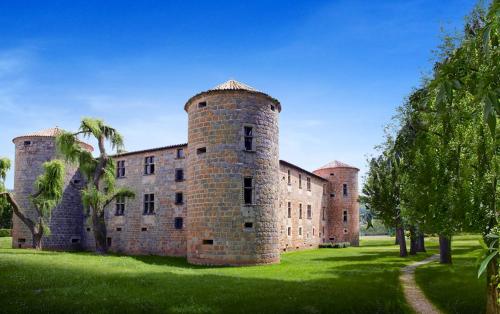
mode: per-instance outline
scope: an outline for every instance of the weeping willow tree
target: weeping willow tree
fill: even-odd
[[[31,197],[31,201],[34,206],[37,217],[33,219],[26,216],[16,201],[13,195],[5,191],[4,183],[7,171],[10,169],[10,161],[4,157],[0,161],[0,208],[10,204],[14,213],[28,228],[32,234],[32,246],[36,249],[42,249],[42,240],[43,236],[51,235],[49,225],[52,210],[59,204],[63,194],[65,168],[64,163],[60,160],[56,160],[48,161],[43,164],[44,173],[37,178],[35,182],[35,192]]]
[[[64,131],[58,136],[56,140],[58,148],[62,154],[69,161],[78,164],[81,172],[87,180],[85,188],[81,191],[83,204],[91,220],[97,253],[104,254],[108,251],[107,240],[107,231],[105,217],[105,207],[118,198],[131,198],[135,196],[133,192],[126,188],[116,188],[115,183],[115,164],[113,160],[106,152],[106,144],[110,144],[113,150],[120,151],[123,147],[123,138],[117,130],[106,124],[102,120],[89,118],[84,118],[81,122],[78,132],[70,132]],[[85,138],[95,138],[98,144],[99,156],[95,158],[92,153],[82,147],[77,136],[82,136]]]

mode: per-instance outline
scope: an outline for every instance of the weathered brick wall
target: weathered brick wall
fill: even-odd
[[[83,209],[79,190],[69,183],[72,182],[78,186],[83,183],[83,179],[75,166],[67,163],[63,196],[61,202],[52,212],[50,223],[51,235],[43,237],[42,244],[44,249],[61,250],[76,250],[81,248],[81,244],[83,217]],[[37,177],[43,173],[43,163],[56,157],[55,137],[21,137],[14,139],[15,149],[15,166],[14,191],[16,200],[26,216],[34,220],[38,217],[30,198],[35,192],[34,183]],[[13,221],[13,233],[12,246],[27,248],[32,247],[32,235],[28,228],[14,214]],[[26,239],[23,244],[20,239]],[[29,141],[29,145],[24,144]]]
[[[186,106],[189,117],[188,134],[189,149],[188,162],[188,222],[187,255],[189,263],[202,264],[224,264],[231,265],[269,263],[279,262],[278,200],[279,153],[278,138],[278,109],[274,99],[259,93],[228,90],[200,94],[191,99]],[[254,178],[254,194],[255,204],[251,206],[243,206],[243,179],[246,175]],[[244,152],[243,129],[246,123],[253,125],[256,144],[254,152]],[[197,154],[197,148],[206,147],[206,153]],[[206,102],[206,107],[199,109],[199,102]],[[244,228],[245,223],[252,223],[252,228]]]
[[[111,203],[106,210],[106,218],[108,243],[112,242],[109,250],[129,254],[147,254],[177,256],[186,256],[186,181],[175,181],[175,169],[185,169],[185,158],[177,158],[177,149],[181,148],[187,151],[187,144],[173,147],[119,155],[114,157],[115,161],[125,161],[125,177],[116,179],[117,187],[127,187],[135,192],[136,198],[126,200],[123,216],[116,216],[116,202]],[[144,215],[144,193],[154,193],[154,215]],[[154,156],[155,174],[144,174],[145,157]],[[92,233],[91,223],[87,222],[85,228],[87,235],[87,248],[92,250],[95,246]],[[184,197],[184,204],[175,204],[175,192],[182,192]],[[176,229],[174,223],[176,217],[182,217],[184,224],[182,229]]]
[[[295,167],[292,167],[285,163],[280,163],[280,181],[279,185],[280,189],[279,200],[280,236],[280,246],[283,251],[294,250],[308,248],[315,248],[324,241],[324,234],[323,230],[326,230],[326,209],[323,217],[323,209],[327,207],[326,201],[327,201],[324,188],[327,182]],[[307,205],[311,205],[312,214],[310,220],[307,216]],[[311,191],[307,190],[307,178],[311,178]],[[288,217],[288,202],[291,202],[291,218]],[[299,173],[301,176],[302,188],[299,188]],[[288,170],[291,176],[290,185],[288,182]],[[302,218],[300,218],[300,204],[302,204]],[[291,235],[288,235],[288,227],[291,227]],[[302,228],[302,235],[299,234],[299,228]]]
[[[314,173],[328,180],[328,192],[329,196],[327,220],[327,230],[326,239],[335,242],[349,242],[354,246],[359,245],[359,214],[358,191],[358,169],[346,167],[338,167],[334,168],[320,169],[314,171]],[[348,192],[347,196],[343,196],[343,184],[347,184]],[[347,222],[343,222],[343,213],[345,209],[347,212]]]

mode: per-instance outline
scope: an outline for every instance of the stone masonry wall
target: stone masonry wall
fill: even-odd
[[[111,203],[106,210],[107,236],[111,251],[129,254],[147,254],[177,256],[186,256],[186,250],[186,165],[186,158],[177,158],[177,149],[182,149],[187,153],[187,144],[143,152],[127,153],[113,157],[115,161],[125,161],[125,176],[116,180],[117,187],[126,187],[135,191],[136,197],[125,201],[124,215],[116,216],[116,202]],[[144,215],[144,193],[154,193],[154,215]],[[144,174],[145,157],[154,156],[155,174]],[[87,235],[87,248],[92,250],[95,246],[90,221],[85,227]],[[184,180],[176,182],[175,175],[175,169],[184,169]],[[175,196],[177,192],[183,193],[184,202],[180,204],[175,204]],[[182,229],[176,229],[174,224],[175,218],[183,218],[183,224]]]
[[[306,172],[282,162],[280,165],[280,181],[279,185],[280,189],[279,213],[280,223],[280,246],[283,251],[294,250],[308,248],[317,248],[320,243],[324,242],[324,233],[326,222],[326,216],[327,200],[325,190],[327,181],[310,175]],[[311,205],[312,214],[310,219],[307,214],[308,205]],[[311,187],[310,192],[307,188],[307,178],[311,179]],[[288,216],[288,206],[289,202],[291,206],[291,217]],[[302,182],[302,188],[299,187],[299,174]],[[288,181],[288,171],[290,171],[290,185]],[[288,228],[291,228],[291,235],[288,234]],[[302,206],[302,214],[299,212]]]
[[[328,193],[330,199],[328,203],[327,227],[328,231],[326,236],[328,241],[337,242],[349,242],[354,246],[359,246],[359,214],[358,191],[358,169],[352,168],[337,167],[333,168],[315,170],[314,173],[328,180]],[[347,195],[343,195],[343,184],[347,184]],[[344,222],[344,211],[347,211],[347,222]]]
[[[78,188],[83,183],[83,179],[76,167],[70,164],[65,165],[66,172],[63,196],[61,202],[52,212],[50,223],[51,235],[42,237],[42,245],[44,249],[61,250],[76,250],[81,249],[81,241],[83,218],[83,209]],[[14,139],[15,149],[15,171],[14,188],[15,198],[24,214],[32,220],[36,220],[38,216],[30,199],[35,192],[34,184],[37,177],[43,173],[43,163],[56,157],[55,137],[22,137]],[[32,234],[20,219],[13,215],[12,247],[28,248],[32,247]]]
[[[278,217],[276,209],[278,205],[279,148],[278,143],[278,111],[275,100],[259,93],[240,91],[219,91],[197,95],[185,106],[189,116],[188,137],[189,146],[188,167],[188,237],[187,255],[189,263],[234,265],[271,263],[279,262],[279,244]],[[254,184],[254,205],[243,206],[243,177],[252,177]],[[251,152],[244,151],[243,128],[247,125],[254,126],[255,150]],[[200,108],[199,102],[206,102],[206,106]],[[197,151],[204,147],[206,152]]]

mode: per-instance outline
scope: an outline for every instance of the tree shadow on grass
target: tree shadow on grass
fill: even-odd
[[[367,271],[352,276],[336,277],[332,276],[308,280],[296,280],[292,277],[282,280],[274,278],[256,278],[229,276],[223,273],[209,274],[197,270],[187,273],[178,273],[166,267],[164,271],[138,272],[131,269],[113,269],[112,273],[106,267],[93,267],[81,268],[67,261],[51,265],[27,261],[21,266],[11,262],[0,274],[0,296],[3,313],[35,312],[114,313],[132,313],[136,312],[167,313],[404,313],[409,311],[404,302],[393,274],[382,275]]]

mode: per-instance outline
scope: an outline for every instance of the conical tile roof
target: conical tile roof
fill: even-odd
[[[38,131],[19,136],[13,139],[13,143],[16,139],[20,138],[35,137],[55,137],[59,135],[63,132],[63,130],[56,126],[57,127],[45,129]],[[93,147],[85,142],[79,141],[82,145],[84,147],[90,151],[93,151]]]
[[[211,89],[209,90],[240,90],[257,91],[256,89],[250,86],[235,80],[229,80],[225,82],[218,85]]]
[[[335,160],[333,161],[328,163],[317,169],[318,170],[322,169],[339,168],[346,168],[359,169],[355,167],[342,162],[337,160]]]

